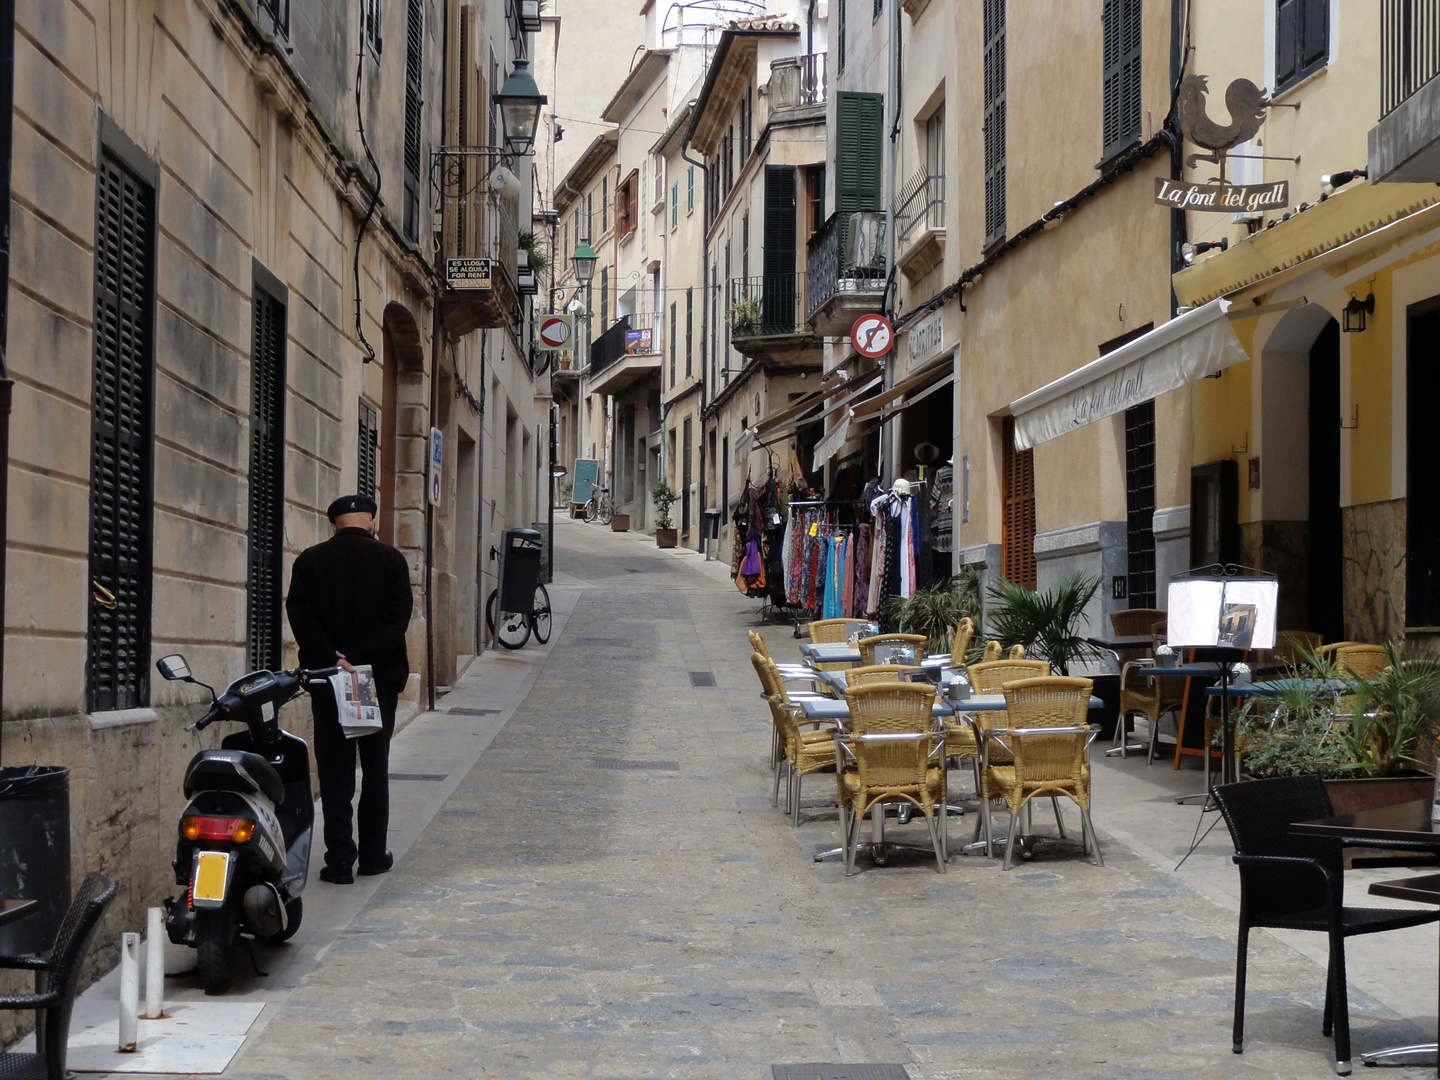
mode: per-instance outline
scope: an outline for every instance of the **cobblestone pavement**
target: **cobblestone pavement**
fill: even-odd
[[[572,606],[529,693],[377,890],[292,993],[275,1005],[225,1075],[231,1079],[404,1077],[768,1078],[775,1062],[902,1062],[914,1080],[956,1078],[1333,1076],[1329,1042],[1319,1034],[1323,969],[1262,932],[1252,938],[1247,1053],[1229,1052],[1235,916],[1106,836],[1104,868],[1054,845],[1007,874],[991,859],[953,855],[943,876],[926,854],[896,855],[882,868],[864,860],[848,880],[839,864],[810,858],[837,838],[832,781],[812,777],[799,829],[769,802],[769,729],[744,640],[758,609],[696,556],[659,552],[633,537],[557,522],[557,608]],[[1355,991],[1352,1009],[1357,1048],[1417,1039],[1417,1029]],[[766,632],[778,656],[789,656],[794,641],[779,623]],[[469,701],[484,700],[483,660],[469,682]],[[968,840],[974,815],[951,821],[952,839]],[[924,843],[923,823],[891,829]],[[341,890],[318,887],[315,905]]]

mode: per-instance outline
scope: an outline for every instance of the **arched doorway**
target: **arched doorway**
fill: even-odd
[[[405,473],[413,473],[413,462],[425,463],[427,457],[422,446],[417,452],[407,452],[406,441],[418,439],[424,442],[425,434],[420,425],[403,423],[406,407],[414,407],[413,415],[423,417],[427,408],[424,393],[424,355],[415,318],[401,305],[392,303],[385,308],[382,325],[382,399],[379,423],[379,537],[386,543],[399,547],[406,546],[401,525],[405,511],[418,511],[423,507],[424,476],[406,478]]]

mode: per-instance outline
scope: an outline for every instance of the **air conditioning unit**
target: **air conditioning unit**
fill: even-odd
[[[845,266],[854,268],[875,267],[882,266],[885,258],[885,223],[883,211],[866,211],[851,214],[848,221]]]

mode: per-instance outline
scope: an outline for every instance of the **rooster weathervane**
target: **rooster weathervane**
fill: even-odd
[[[1264,91],[1248,79],[1238,78],[1231,82],[1225,92],[1225,102],[1231,122],[1222,126],[1211,119],[1206,110],[1208,76],[1193,74],[1183,78],[1178,94],[1177,115],[1182,134],[1193,143],[1213,152],[1209,154],[1192,154],[1186,160],[1186,166],[1193,169],[1199,159],[1216,163],[1220,170],[1220,180],[1224,183],[1224,163],[1228,150],[1253,138],[1265,120],[1266,110],[1271,104]]]

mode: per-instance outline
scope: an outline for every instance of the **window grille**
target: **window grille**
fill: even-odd
[[[418,242],[419,228],[423,85],[423,0],[409,0],[407,8],[407,35],[403,162],[404,166],[402,224],[405,237],[412,242]]]
[[[1034,549],[1036,528],[1033,449],[1019,451],[1014,448],[1014,417],[1004,417],[1002,426],[1002,575],[1009,581],[1034,589],[1037,583],[1037,562]]]
[[[282,554],[283,548],[286,305],[264,288],[255,287],[252,298],[252,333],[249,496],[249,541],[247,595],[248,661],[251,670],[279,668],[281,661]]]
[[[108,154],[101,154],[97,169],[97,200],[91,451],[89,564],[92,582],[87,657],[87,709],[101,711],[140,707],[148,704],[151,607],[153,436],[154,188]]]
[[[1128,593],[1130,607],[1154,608],[1156,598],[1156,555],[1153,519],[1156,503],[1155,407],[1152,400],[1127,409],[1125,413],[1127,520]]]

